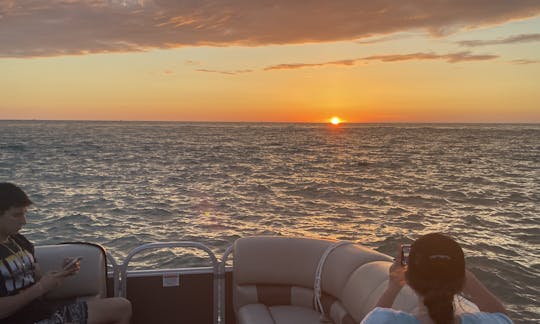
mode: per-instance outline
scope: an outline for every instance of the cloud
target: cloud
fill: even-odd
[[[515,60],[511,61],[512,63],[517,64],[523,65],[532,64],[536,64],[540,63],[540,60],[536,60],[522,59],[518,59],[520,60]]]
[[[497,55],[479,54],[473,54],[468,51],[463,52],[445,54],[441,55],[432,53],[416,53],[408,54],[390,55],[386,55],[372,56],[364,58],[363,60],[376,60],[384,62],[392,62],[414,60],[444,60],[450,63],[454,63],[468,61],[476,61],[491,60],[500,57]]]
[[[355,43],[367,45],[379,43],[396,40],[402,40],[406,38],[407,38],[415,36],[411,34],[409,35],[402,33],[398,34],[396,34],[387,36],[372,38],[371,37],[355,41],[357,42]]]
[[[487,2],[478,0],[433,1],[415,0],[343,0],[337,1],[319,0],[301,1],[279,0],[268,1],[258,0],[53,0],[46,1],[32,0],[1,0],[0,5],[0,57],[26,57],[140,51],[202,45],[223,46],[237,45],[248,46],[353,40],[403,31],[423,29],[438,37],[460,29],[499,24],[518,19],[533,17],[540,14],[540,0],[491,0]]]
[[[200,72],[215,73],[229,75],[235,75],[253,72],[253,70],[246,69],[246,70],[227,71],[218,70],[204,69],[196,69],[196,71]]]
[[[340,65],[347,66],[356,65],[359,60],[358,59],[354,59],[352,60],[345,60],[335,61],[320,63],[308,63],[286,64],[282,64],[271,66],[264,68],[265,71],[271,70],[294,69],[309,68],[316,67],[320,67],[332,65]]]
[[[540,34],[520,34],[522,35],[517,35],[499,39],[493,40],[468,40],[456,42],[460,45],[471,47],[479,46],[492,45],[500,45],[520,43],[531,42],[535,42],[540,41]]]
[[[201,62],[193,60],[187,60],[183,63],[185,63],[185,65],[192,66],[197,66],[201,65]]]
[[[397,54],[385,55],[377,55],[360,58],[318,63],[305,63],[283,64],[275,65],[264,68],[265,71],[273,70],[294,69],[321,67],[333,65],[339,65],[348,66],[357,65],[362,63],[366,63],[370,61],[391,62],[395,62],[417,60],[443,60],[449,63],[454,63],[472,61],[479,61],[490,60],[498,58],[498,55],[482,54],[473,54],[468,51],[461,52],[445,54],[425,53]]]

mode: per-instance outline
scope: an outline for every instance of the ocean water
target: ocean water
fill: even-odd
[[[70,241],[88,241],[103,244],[119,263],[137,245],[152,242],[187,240],[205,243],[220,257],[228,246],[237,238],[250,235],[278,235],[318,237],[359,242],[388,254],[393,254],[398,243],[410,243],[421,234],[440,230],[455,237],[464,247],[469,268],[504,301],[516,323],[537,322],[540,315],[540,125],[343,124],[338,127],[320,124],[106,122],[22,121],[0,121],[0,181],[16,182],[28,192],[35,204],[29,211],[24,233],[38,245]],[[135,258],[134,266],[150,268],[208,264],[197,251],[160,251]]]

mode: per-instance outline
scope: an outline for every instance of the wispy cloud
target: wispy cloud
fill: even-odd
[[[536,60],[522,59],[518,59],[520,60],[515,60],[511,61],[511,63],[523,65],[532,64],[536,64],[540,63],[540,60]]]
[[[196,69],[196,71],[201,72],[211,73],[215,73],[227,75],[235,75],[253,72],[253,70],[246,69],[244,70],[226,71],[220,70],[202,69]]]
[[[197,66],[201,65],[201,62],[193,60],[187,60],[183,63],[185,63],[185,65],[192,66]]]
[[[487,3],[479,0],[441,1],[408,0],[396,1],[347,0],[335,1],[321,0],[301,1],[279,0],[270,1],[256,0],[51,0],[47,1],[11,0],[1,0],[0,5],[0,57],[31,57],[114,52],[145,51],[157,48],[169,48],[206,45],[224,46],[235,45],[252,46],[352,40],[410,30],[424,29],[434,35],[444,35],[463,27],[470,28],[487,25],[499,24],[517,19],[538,16],[540,12],[540,0],[491,0]]]
[[[359,44],[363,44],[367,45],[379,43],[396,40],[397,39],[402,40],[406,38],[414,36],[412,34],[406,35],[408,34],[399,33],[401,34],[397,34],[380,37],[371,37],[360,40],[355,41]]]
[[[363,60],[376,60],[384,62],[392,62],[414,60],[444,60],[450,63],[456,63],[466,61],[477,61],[490,60],[494,59],[498,57],[498,55],[482,54],[473,54],[468,51],[460,52],[447,54],[423,53],[402,54],[396,55],[384,55],[372,56],[364,58]]]
[[[459,45],[471,47],[479,46],[494,45],[501,45],[510,44],[531,42],[535,42],[540,41],[540,34],[524,34],[507,37],[493,40],[466,40],[457,42]]]
[[[387,55],[377,55],[360,58],[318,63],[304,63],[282,64],[270,66],[263,69],[267,71],[271,70],[296,69],[307,68],[321,67],[333,65],[351,66],[369,62],[370,61],[391,62],[395,62],[417,60],[442,60],[450,63],[454,63],[472,61],[479,61],[492,60],[498,58],[498,55],[484,54],[473,54],[468,51],[461,52],[445,54],[427,53],[395,54]]]
[[[266,71],[270,70],[293,69],[320,67],[334,65],[350,66],[355,65],[361,60],[357,59],[354,59],[352,60],[344,60],[334,61],[319,63],[301,63],[283,64],[275,65],[264,68]]]

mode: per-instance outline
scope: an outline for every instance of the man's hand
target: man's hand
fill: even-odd
[[[64,271],[51,271],[42,276],[41,280],[37,283],[41,285],[41,286],[43,294],[44,294],[50,291],[59,286],[60,286],[63,281],[67,276]]]
[[[63,268],[62,272],[67,276],[73,275],[77,273],[80,269],[80,260],[83,258],[79,257],[75,258],[75,257],[64,258],[62,269]]]

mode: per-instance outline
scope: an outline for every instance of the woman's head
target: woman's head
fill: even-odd
[[[438,233],[433,233],[422,236],[412,244],[409,257],[409,262],[406,274],[407,284],[423,297],[424,303],[428,309],[430,317],[437,323],[452,323],[454,315],[453,301],[454,295],[462,290],[465,280],[465,266],[464,255],[462,250],[458,243],[448,236]]]

